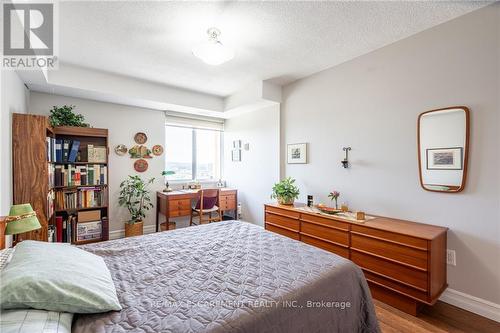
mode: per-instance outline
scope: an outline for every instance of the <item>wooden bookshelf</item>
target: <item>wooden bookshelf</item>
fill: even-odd
[[[75,127],[63,127],[51,128],[48,121],[48,117],[39,115],[13,114],[12,133],[13,168],[13,204],[30,203],[36,212],[41,225],[41,229],[18,235],[19,240],[29,239],[47,241],[49,225],[55,225],[57,215],[66,217],[70,214],[76,214],[80,211],[99,210],[102,218],[106,218],[102,223],[102,238],[90,240],[75,243],[80,244],[105,240],[109,239],[109,189],[107,184],[68,186],[50,186],[50,182],[54,183],[54,175],[49,179],[49,170],[58,165],[87,166],[96,165],[105,166],[106,179],[109,179],[108,154],[109,156],[108,129],[102,129]],[[83,161],[79,160],[72,163],[48,161],[46,138],[78,140],[81,148],[90,145],[106,147],[106,159],[104,163]],[[56,210],[57,205],[54,201],[54,213],[49,215],[49,195],[56,196],[56,191],[72,190],[77,191],[84,188],[97,188],[98,186],[106,199],[105,204],[97,207],[84,207],[72,209]]]
[[[93,165],[106,166],[106,178],[109,182],[109,176],[108,157],[109,153],[108,134],[108,129],[103,129],[76,127],[54,127],[55,139],[69,140],[73,141],[76,140],[80,142],[79,158],[74,162],[52,162],[56,165],[65,167],[69,165],[74,166],[91,166]],[[109,230],[109,191],[108,184],[90,184],[87,185],[54,186],[54,191],[77,191],[84,188],[100,188],[101,192],[105,192],[105,196],[107,200],[104,205],[89,207],[80,207],[64,209],[55,209],[55,215],[65,218],[72,214],[77,215],[80,211],[99,210],[102,218],[107,218],[107,222],[102,221],[103,231],[102,239],[96,239],[73,242],[76,244],[86,244],[109,239],[109,231],[105,233],[104,230]],[[106,147],[106,162],[91,162],[80,159],[81,148],[89,145]],[[55,216],[54,221],[55,224]]]

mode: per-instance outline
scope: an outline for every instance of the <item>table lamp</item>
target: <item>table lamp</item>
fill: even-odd
[[[14,235],[22,233],[27,232],[41,228],[41,226],[35,212],[30,204],[20,204],[11,206],[9,214],[6,219],[6,223],[5,235]]]

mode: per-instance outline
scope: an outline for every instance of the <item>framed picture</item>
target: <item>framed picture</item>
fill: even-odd
[[[435,148],[426,150],[427,166],[428,170],[463,170],[463,147],[451,147],[449,148]]]
[[[287,163],[290,164],[303,164],[307,163],[307,143],[300,143],[296,144],[288,144],[287,147]]]
[[[232,152],[232,160],[233,162],[240,161],[241,161],[241,150],[239,149],[233,149]]]
[[[238,149],[241,148],[241,144],[242,144],[241,140],[234,140],[233,143],[233,147],[234,149]]]

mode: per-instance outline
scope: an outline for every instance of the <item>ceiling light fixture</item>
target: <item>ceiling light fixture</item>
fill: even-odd
[[[212,65],[219,65],[233,59],[235,54],[233,49],[229,47],[224,45],[219,41],[219,37],[221,33],[219,29],[215,28],[209,28],[207,31],[208,37],[207,41],[196,46],[192,49],[193,55],[200,59],[207,64]]]

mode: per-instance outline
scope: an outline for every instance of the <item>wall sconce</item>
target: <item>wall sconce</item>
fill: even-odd
[[[347,168],[349,167],[348,156],[348,151],[352,150],[351,149],[351,147],[343,147],[343,151],[345,151],[345,156],[344,160],[341,161],[343,168]]]

